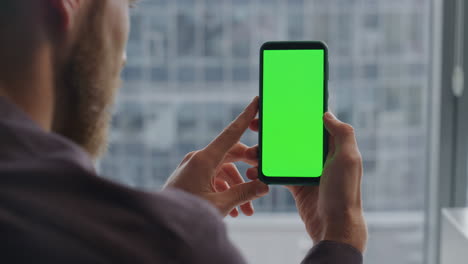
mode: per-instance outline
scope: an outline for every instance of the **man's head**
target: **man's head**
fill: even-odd
[[[42,113],[50,115],[49,121],[45,128],[67,137],[84,148],[95,158],[105,149],[107,130],[110,118],[110,111],[116,91],[119,86],[120,74],[124,61],[124,53],[129,31],[128,7],[134,0],[3,0],[0,4],[0,15],[4,15],[0,20],[0,33],[3,39],[11,39],[5,46],[0,45],[0,80],[0,87],[8,97],[17,99],[24,108],[34,109],[31,105],[40,101],[48,104],[42,104],[42,108],[50,107],[51,111]],[[1,71],[13,65],[10,74]],[[20,78],[36,82],[21,82]],[[35,93],[36,102],[29,93]],[[20,68],[26,69],[20,74]],[[41,86],[41,88],[23,86]]]

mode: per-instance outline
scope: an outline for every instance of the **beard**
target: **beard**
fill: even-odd
[[[120,85],[120,65],[115,54],[109,54],[109,43],[103,40],[104,26],[100,26],[100,12],[95,12],[86,24],[79,40],[61,78],[60,84],[56,90],[55,107],[55,115],[53,125],[53,131],[69,139],[83,148],[95,160],[101,156],[107,149],[107,136],[112,114],[112,108],[117,90]]]

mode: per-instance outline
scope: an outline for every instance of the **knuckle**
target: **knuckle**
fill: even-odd
[[[193,152],[193,153],[190,158],[190,162],[195,164],[199,164],[203,162],[205,159],[204,154],[200,151],[197,151]]]
[[[353,152],[351,153],[345,153],[341,155],[339,159],[340,163],[344,164],[345,165],[358,165],[362,163],[362,158],[359,152]]]
[[[192,156],[196,153],[196,151],[192,151],[192,152],[187,153],[184,157],[181,163],[185,163],[190,160]]]
[[[197,151],[191,151],[193,152],[189,152],[189,153],[185,155],[184,160],[190,159],[196,152]]]
[[[230,196],[229,194],[230,199],[229,199],[232,206],[235,206],[240,204],[244,202],[248,197],[248,195],[245,189],[239,186],[235,186],[237,187],[230,188],[229,193],[230,191]]]
[[[340,128],[342,132],[343,133],[347,135],[353,135],[355,132],[355,128],[350,125],[346,123],[343,123]]]
[[[243,191],[238,191],[237,194],[237,200],[240,204],[242,202],[247,201],[248,197],[248,196],[247,192]]]

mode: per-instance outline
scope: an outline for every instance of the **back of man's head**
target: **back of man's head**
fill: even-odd
[[[9,99],[18,105],[46,130],[58,133],[80,145],[95,158],[104,150],[110,109],[116,89],[119,84],[119,77],[123,62],[122,60],[129,30],[128,8],[129,0],[2,0],[0,4],[0,84],[0,95]]]

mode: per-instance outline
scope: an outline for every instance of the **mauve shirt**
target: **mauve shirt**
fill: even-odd
[[[151,193],[129,188],[97,176],[89,156],[78,146],[57,134],[45,132],[14,104],[0,97],[0,258],[2,263],[173,263],[217,263],[236,264],[247,263],[239,251],[230,241],[221,215],[208,202],[182,191],[174,189]],[[351,246],[331,241],[322,241],[311,249],[302,263],[313,264],[355,264],[362,263],[362,254]]]

